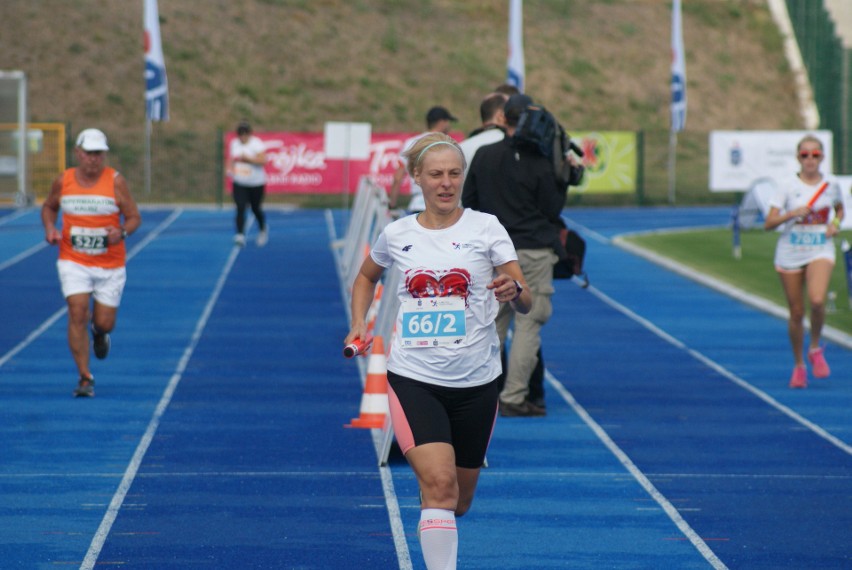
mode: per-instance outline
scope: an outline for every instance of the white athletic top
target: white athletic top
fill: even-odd
[[[777,243],[774,261],[775,266],[784,269],[800,269],[816,259],[835,260],[836,254],[833,239],[826,237],[826,229],[835,206],[842,203],[842,191],[837,179],[832,176],[824,176],[823,180],[813,185],[805,183],[797,176],[793,176],[783,182],[769,202],[769,208],[776,207],[780,212],[788,211],[806,205],[824,180],[830,184],[813,206],[813,213],[802,220],[791,220],[780,226],[781,234]]]
[[[234,182],[246,186],[254,187],[266,184],[266,173],[263,165],[249,163],[238,160],[234,162],[234,174],[233,178]],[[229,148],[229,157],[250,156],[255,156],[266,151],[265,145],[261,139],[255,136],[250,136],[245,145],[238,137],[231,140]]]
[[[413,178],[409,176],[410,182],[410,200],[407,209],[410,212],[420,212],[425,210],[425,200],[423,196],[422,188],[415,182]],[[427,131],[407,139],[404,143],[400,152],[399,159],[407,170],[408,162],[402,154],[411,147],[421,138],[430,133]]]
[[[371,252],[372,259],[383,268],[390,268],[394,263],[401,272],[400,285],[396,292],[401,304],[396,320],[396,328],[386,368],[394,373],[431,384],[449,387],[467,387],[485,384],[495,379],[501,372],[500,344],[494,323],[499,307],[493,291],[485,288],[494,279],[496,267],[517,259],[516,251],[506,231],[495,216],[466,208],[459,221],[449,228],[438,230],[425,229],[416,220],[416,215],[407,216],[388,225],[379,236]],[[456,301],[464,313],[465,339],[447,346],[411,346],[417,342],[404,338],[411,327],[404,327],[405,304],[428,298],[439,302]]]
[[[501,141],[505,137],[505,133],[499,128],[491,128],[464,140],[459,145],[463,152],[468,167],[469,167],[477,150],[483,146],[495,143]]]

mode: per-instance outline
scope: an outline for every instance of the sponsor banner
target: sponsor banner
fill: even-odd
[[[798,172],[800,168],[796,154],[796,147],[800,140],[807,135],[813,135],[822,141],[825,154],[821,167],[823,174],[831,174],[833,162],[832,152],[833,140],[831,131],[712,131],[709,140],[710,169],[709,182],[710,190],[714,192],[746,191],[758,180],[767,178],[774,181]]]
[[[254,134],[265,143],[267,160],[266,167],[268,193],[342,193],[344,185],[345,171],[348,165],[348,184],[350,193],[356,190],[360,177],[373,174],[380,185],[389,188],[399,163],[399,155],[403,142],[418,133],[372,133],[369,160],[344,160],[325,159],[323,133],[255,132]],[[236,135],[231,132],[225,136],[223,153],[226,159],[230,142]],[[408,194],[410,185],[407,179],[403,182],[401,193]],[[225,185],[227,190],[231,190],[231,182],[226,178]]]
[[[629,193],[637,191],[637,137],[635,132],[627,131],[576,131],[571,133],[572,140],[579,145],[585,154],[581,161],[586,168],[583,183],[578,187],[572,187],[569,192],[598,193]]]
[[[325,157],[324,133],[262,132],[252,133],[265,143],[267,160],[265,169],[267,176],[267,193],[336,194],[342,193],[345,183],[351,193],[356,192],[360,177],[371,174],[382,187],[390,188],[394,173],[400,164],[399,155],[405,141],[420,132],[390,133],[372,133],[368,160],[332,160]],[[229,131],[224,138],[223,155],[227,161],[230,142],[237,135]],[[407,195],[410,189],[410,183],[406,175],[399,193]],[[226,177],[224,184],[227,191],[231,191],[231,181]],[[457,141],[464,137],[460,133],[450,133]],[[348,167],[348,179],[346,173]]]

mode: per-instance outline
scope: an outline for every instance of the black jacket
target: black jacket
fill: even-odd
[[[495,215],[506,229],[516,249],[537,249],[551,247],[560,255],[561,245],[558,238],[560,215],[565,203],[567,188],[557,180],[552,161],[533,150],[517,146],[509,136],[501,141],[478,149],[469,168],[464,185],[462,199],[463,206]]]

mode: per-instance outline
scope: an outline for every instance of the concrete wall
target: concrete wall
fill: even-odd
[[[844,48],[848,49],[852,48],[852,1],[848,0],[824,0],[825,7],[831,16],[835,24],[837,32],[843,43]]]

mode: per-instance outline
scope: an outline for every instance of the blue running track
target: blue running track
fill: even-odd
[[[416,534],[419,507],[416,481],[396,448],[387,467],[377,467],[378,432],[342,427],[360,413],[360,368],[339,354],[348,327],[323,211],[270,210],[270,242],[265,248],[232,246],[233,214],[229,209],[160,208],[143,210],[144,225],[129,241],[128,282],[108,360],[92,362],[97,396],[89,401],[70,397],[77,378],[66,342],[66,316],[55,272],[56,249],[44,245],[38,210],[0,212],[0,568],[257,569],[424,568]],[[612,238],[629,231],[727,224],[729,208],[573,209],[565,217],[587,237],[590,289],[558,281],[553,320],[543,330],[548,416],[499,419],[473,510],[460,521],[459,568],[472,569],[735,569],[852,569],[852,350],[830,343],[826,353],[834,375],[797,392],[786,387],[791,366],[785,322],[655,265],[615,246]]]

